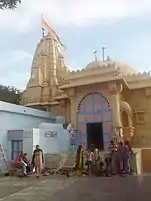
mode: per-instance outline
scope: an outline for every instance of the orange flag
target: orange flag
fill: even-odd
[[[43,17],[42,15],[41,19],[42,27],[48,31],[50,33],[57,39],[58,43],[66,49],[66,48],[61,42],[60,38],[59,37],[55,31]]]

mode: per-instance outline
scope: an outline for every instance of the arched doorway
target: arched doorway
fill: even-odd
[[[83,97],[79,104],[77,114],[77,121],[79,136],[79,143],[84,147],[82,148],[87,149],[90,145],[89,134],[89,130],[91,130],[91,138],[95,135],[96,129],[97,131],[99,136],[98,141],[102,140],[100,141],[103,143],[101,148],[105,150],[108,146],[109,142],[113,138],[112,131],[112,118],[111,109],[110,105],[108,101],[102,94],[95,92],[94,93],[90,93]],[[97,129],[98,127],[100,130],[99,132]],[[92,129],[88,128],[92,127]]]

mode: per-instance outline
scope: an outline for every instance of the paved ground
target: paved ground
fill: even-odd
[[[65,177],[63,176],[59,176],[55,175],[57,176],[45,176],[47,177],[42,176],[38,179],[34,176],[27,178],[21,179],[14,177],[9,177],[1,178],[0,181],[0,201],[4,200],[5,201],[37,201],[46,200],[50,201],[50,199],[55,192],[56,192],[62,189],[62,188],[66,188],[71,185],[71,184],[77,180],[78,179],[74,177],[70,179],[65,179]]]
[[[103,201],[150,201],[151,199],[151,176],[138,177],[136,176],[130,176],[132,177],[120,178],[122,177],[104,178],[84,178],[79,181],[76,182],[71,186],[67,188],[60,191],[53,196],[51,200],[54,201],[70,201],[72,196],[72,201]]]
[[[0,200],[9,201],[43,201],[71,201],[69,200],[76,201],[101,201],[99,200],[108,201],[136,201],[134,200],[141,201],[151,201],[151,176],[135,176],[124,178],[117,177],[109,178],[86,178],[88,177],[80,178],[72,177],[66,180],[61,176],[50,176],[48,177],[41,177],[39,180],[34,177],[25,179],[11,178],[4,178],[0,179]]]

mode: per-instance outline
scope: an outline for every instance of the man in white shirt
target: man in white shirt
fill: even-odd
[[[87,162],[88,170],[88,174],[91,174],[92,172],[92,162],[94,158],[94,153],[90,150],[88,150],[87,157]]]

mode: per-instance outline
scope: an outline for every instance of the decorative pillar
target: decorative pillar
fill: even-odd
[[[76,105],[76,93],[74,88],[70,89],[67,93],[70,99],[70,119],[73,129],[76,129],[77,125],[76,124],[76,108],[77,110]]]
[[[117,94],[112,94],[111,100],[112,112],[113,126],[116,127],[114,128],[121,127],[121,123],[120,110],[119,96],[118,92]]]
[[[122,124],[121,123],[120,107],[120,93],[122,92],[123,88],[121,84],[111,83],[113,84],[109,84],[109,90],[111,93],[111,103],[112,111],[113,125],[115,128],[120,127],[121,127]]]
[[[61,114],[62,116],[66,116],[65,109],[65,100],[60,100],[60,104]]]
[[[111,93],[111,101],[112,115],[112,119],[114,132],[116,132],[119,139],[120,137],[121,139],[122,130],[121,132],[122,126],[121,120],[120,105],[120,93],[122,92],[123,88],[121,84],[114,83],[110,83],[112,84],[109,84],[109,90]]]

